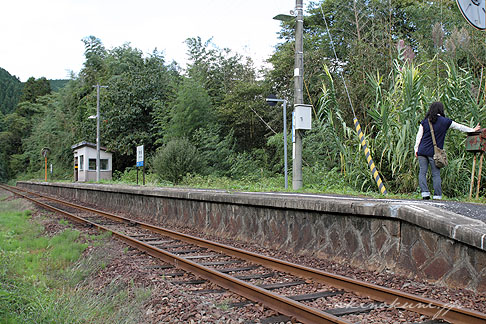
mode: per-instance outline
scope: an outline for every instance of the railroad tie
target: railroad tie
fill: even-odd
[[[337,291],[323,291],[315,293],[299,295],[288,296],[288,298],[289,298],[296,301],[312,301],[316,299],[321,298],[330,297],[342,294],[346,293],[345,292],[341,290]]]
[[[271,272],[270,273],[260,274],[249,275],[235,276],[235,278],[242,280],[249,280],[260,279],[269,278],[275,276],[275,273]]]
[[[188,281],[172,281],[170,282],[174,284],[185,285],[197,285],[202,284],[207,282],[207,280],[190,280]]]
[[[304,281],[293,281],[295,282],[278,283],[274,284],[258,285],[261,288],[268,290],[272,290],[289,287],[290,287],[299,285],[307,283]]]
[[[335,316],[341,316],[360,313],[369,312],[374,309],[375,309],[376,305],[371,304],[364,307],[348,307],[342,308],[328,309],[323,311],[330,314],[331,314]]]

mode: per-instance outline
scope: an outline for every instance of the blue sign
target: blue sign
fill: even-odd
[[[141,146],[137,146],[136,159],[136,166],[139,167],[144,166],[144,147],[142,144]]]

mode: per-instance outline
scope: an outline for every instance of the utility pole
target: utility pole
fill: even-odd
[[[98,83],[96,86],[92,86],[97,88],[97,112],[96,116],[97,122],[97,131],[96,144],[97,148],[96,167],[96,181],[99,182],[100,180],[100,88],[107,88],[107,86],[100,86]]]
[[[296,5],[295,9],[296,13],[295,47],[294,81],[294,114],[295,112],[295,105],[299,104],[303,104],[303,75],[304,71],[303,56],[303,0],[296,0]],[[295,129],[295,141],[293,149],[294,149],[293,170],[292,184],[294,190],[301,189],[303,185],[302,174],[302,137],[301,130]]]

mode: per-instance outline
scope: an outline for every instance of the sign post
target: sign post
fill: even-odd
[[[48,147],[44,147],[41,151],[41,155],[44,157],[45,163],[45,182],[47,182],[47,157],[50,152],[50,149]],[[52,174],[52,171],[51,172]]]
[[[140,145],[142,146],[137,146],[137,151],[136,156],[137,156],[136,160],[137,174],[137,186],[138,184],[138,167],[143,167],[143,185],[145,185],[145,175],[144,156],[144,145]]]

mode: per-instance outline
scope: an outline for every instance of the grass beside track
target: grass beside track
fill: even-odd
[[[33,219],[31,211],[22,199],[8,200],[6,195],[0,195],[0,323],[124,323],[139,323],[141,306],[150,295],[150,291],[121,284],[115,281],[109,286],[93,292],[90,286],[90,276],[104,267],[109,261],[110,255],[107,251],[108,234],[87,236],[69,227],[68,222],[59,221],[59,229],[54,236],[46,236],[42,222],[42,217]],[[92,247],[90,253],[83,257],[83,253],[88,246]]]

